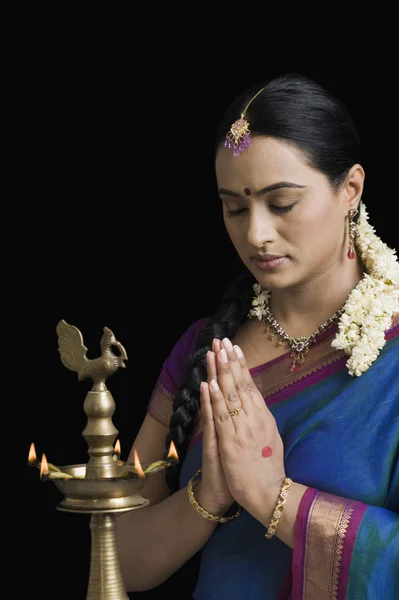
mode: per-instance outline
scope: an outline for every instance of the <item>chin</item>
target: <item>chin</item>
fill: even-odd
[[[299,273],[297,268],[291,269],[290,266],[292,265],[291,261],[287,261],[277,269],[264,271],[255,266],[253,263],[247,266],[258,283],[265,289],[283,289],[291,287],[294,287],[303,282],[303,274]]]
[[[262,288],[272,290],[280,290],[296,286],[299,282],[297,278],[293,281],[292,279],[277,273],[269,274],[261,274],[252,272],[254,276]]]

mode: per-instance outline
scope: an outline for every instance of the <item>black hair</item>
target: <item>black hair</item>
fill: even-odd
[[[223,144],[232,123],[238,119],[247,104],[256,93],[262,90],[250,104],[245,116],[252,136],[268,136],[285,141],[300,151],[306,164],[324,174],[334,189],[338,189],[343,183],[350,168],[361,161],[361,145],[358,133],[345,105],[332,93],[316,82],[300,74],[288,73],[248,89],[230,104],[218,129],[215,148],[216,152]],[[246,319],[251,307],[253,276],[241,263],[237,277],[221,302],[220,306],[210,318],[205,328],[199,336],[194,351],[188,359],[178,392],[175,397],[166,448],[174,441],[180,458],[179,464],[166,470],[166,480],[171,493],[179,488],[179,473],[198,415],[200,400],[199,388],[201,381],[206,381],[206,352],[211,349],[213,338],[234,337],[239,327]]]
[[[264,88],[249,105],[245,118],[249,123],[251,136],[270,136],[287,142],[299,150],[308,165],[324,174],[334,188],[338,188],[343,182],[350,168],[361,161],[361,145],[359,135],[344,103],[318,83],[300,74],[290,73],[275,78],[266,84],[260,84],[248,90],[232,102],[224,116],[217,132],[216,149],[223,145],[226,134],[234,121],[238,119],[247,104],[258,91]]]

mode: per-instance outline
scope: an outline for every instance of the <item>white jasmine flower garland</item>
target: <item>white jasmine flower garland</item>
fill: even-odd
[[[395,250],[388,247],[375,233],[374,229],[368,222],[368,214],[365,206],[361,202],[359,218],[356,227],[356,235],[355,244],[365,269],[364,277],[352,291],[348,297],[338,323],[338,332],[331,345],[337,349],[341,349],[350,356],[347,362],[348,371],[350,375],[360,376],[375,361],[386,342],[384,332],[390,328],[393,316],[399,312],[399,265]],[[270,299],[270,291],[262,289],[259,283],[254,283],[253,288],[255,294],[249,316],[254,316],[261,320],[266,313],[265,308],[268,304]]]
[[[368,223],[368,214],[365,206],[361,202],[359,219],[356,228],[356,235],[355,244],[364,266],[365,272],[364,276],[357,286],[351,292],[344,306],[344,312],[341,316],[338,326],[339,330],[331,345],[338,349],[342,349],[351,357],[347,360],[347,365],[350,375],[360,376],[375,361],[386,342],[384,332],[390,328],[393,316],[399,312],[399,265],[395,250],[390,248],[375,234],[375,229]]]

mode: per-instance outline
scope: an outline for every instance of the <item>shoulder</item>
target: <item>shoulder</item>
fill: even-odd
[[[188,358],[195,348],[199,335],[205,328],[209,321],[209,317],[204,317],[194,321],[183,331],[174,344],[164,364],[169,369],[173,366],[174,369],[182,370],[183,369]]]
[[[199,335],[204,330],[206,326],[209,321],[209,317],[203,317],[196,320],[189,325],[184,331],[178,340],[175,346],[181,350],[186,354],[190,354],[194,349]]]

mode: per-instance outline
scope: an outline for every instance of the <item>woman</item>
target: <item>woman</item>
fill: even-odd
[[[134,445],[144,462],[155,461],[173,439],[180,457],[179,466],[150,478],[142,494],[152,502],[148,508],[119,517],[117,535],[122,569],[128,591],[155,588],[201,549],[201,563],[194,599],[307,599],[392,600],[398,596],[394,573],[399,571],[399,267],[395,253],[375,235],[362,200],[365,173],[361,165],[359,136],[344,106],[316,83],[298,75],[287,74],[247,93],[231,105],[220,128],[215,157],[216,177],[227,231],[239,255],[242,271],[215,314],[197,321],[184,333],[165,362]]]

